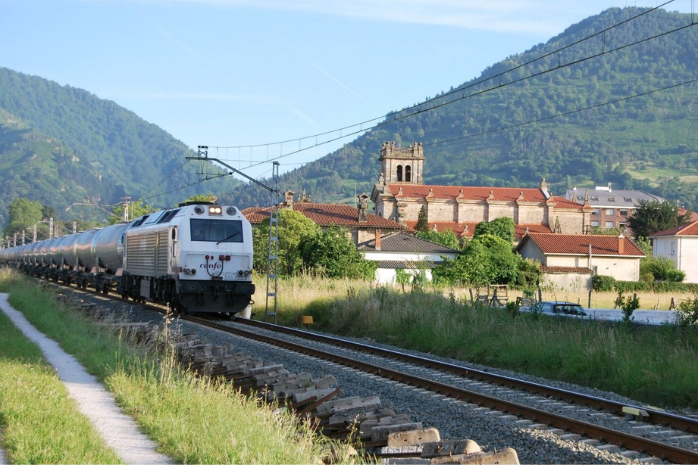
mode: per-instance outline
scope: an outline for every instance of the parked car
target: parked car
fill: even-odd
[[[587,315],[582,306],[576,303],[561,301],[542,301],[534,304],[526,310],[530,312],[536,312],[548,314],[572,315],[585,316]]]

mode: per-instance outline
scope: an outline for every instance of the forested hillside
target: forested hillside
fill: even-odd
[[[426,158],[424,181],[431,184],[535,187],[544,176],[555,195],[575,185],[581,188],[613,183],[616,188],[635,188],[658,194],[692,209],[698,208],[698,83],[685,83],[698,79],[698,31],[690,15],[657,10],[600,34],[596,33],[648,10],[635,8],[614,8],[574,25],[546,43],[491,65],[480,77],[439,94],[417,107],[387,115],[384,122],[339,150],[280,177],[282,190],[306,191],[314,201],[355,203],[354,193],[370,192],[379,175],[378,152],[383,141],[395,141],[403,146],[422,141]],[[101,99],[86,91],[0,67],[0,222],[5,224],[6,203],[20,196],[39,201],[61,213],[74,202],[114,204],[126,196],[157,206],[170,206],[193,194],[215,193],[220,201],[244,207],[266,203],[269,194],[253,185],[234,183],[230,177],[197,185],[196,166],[181,168],[191,151],[174,137],[113,102]],[[457,47],[465,44],[450,43],[444,47]]]
[[[115,204],[128,195],[137,200],[143,196],[146,203],[161,207],[171,206],[193,194],[221,190],[221,181],[183,188],[197,181],[195,166],[185,170],[179,169],[193,153],[182,143],[161,129],[111,101],[101,99],[86,91],[0,67],[0,181],[0,221],[5,224],[6,203],[19,196],[37,200],[61,212],[75,202],[95,203],[105,205]]]
[[[681,84],[698,78],[698,28],[691,25],[691,15],[658,10],[551,55],[546,55],[648,10],[633,8],[614,8],[574,25],[556,37],[525,52],[492,65],[478,78],[438,95],[417,109],[408,109],[386,116],[386,122],[338,151],[283,176],[281,186],[300,192],[304,189],[317,201],[354,202],[354,190],[369,192],[379,176],[378,157],[381,143],[392,139],[403,146],[422,141],[426,160],[424,182],[431,184],[535,187],[544,176],[554,194],[563,195],[565,188],[612,184],[617,188],[647,190],[695,209],[698,205],[698,83]],[[254,189],[246,188],[230,193],[241,205],[252,204],[259,196]],[[447,102],[454,102],[392,123],[395,118]],[[686,26],[684,30],[649,39],[653,36]]]

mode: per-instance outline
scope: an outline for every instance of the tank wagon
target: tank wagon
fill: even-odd
[[[219,313],[232,314],[245,311],[250,303],[255,290],[252,280],[253,254],[251,225],[236,207],[197,203],[187,204],[142,216],[133,221],[0,250],[0,263],[18,268],[28,274],[85,288],[90,287],[105,294],[111,292],[142,302],[147,300],[165,304],[176,311],[191,313]]]

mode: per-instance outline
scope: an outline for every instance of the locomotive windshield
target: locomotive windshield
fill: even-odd
[[[224,242],[243,243],[242,221],[238,220],[192,219],[190,221],[191,241],[214,242]]]

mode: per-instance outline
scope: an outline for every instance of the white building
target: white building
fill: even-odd
[[[428,280],[432,279],[431,270],[446,257],[453,260],[460,252],[457,250],[419,238],[411,234],[400,231],[383,235],[379,231],[374,239],[358,244],[357,249],[364,254],[365,259],[377,262],[376,281],[381,284],[396,284],[397,269],[403,269],[409,274],[415,275],[419,272],[425,272]]]
[[[677,269],[684,272],[686,276],[683,282],[692,283],[698,283],[698,219],[684,225],[660,232],[654,234],[650,236],[653,242],[653,253],[654,257],[666,257],[674,261]]]

